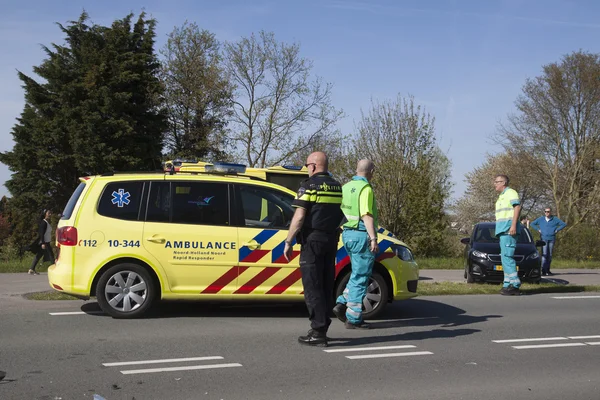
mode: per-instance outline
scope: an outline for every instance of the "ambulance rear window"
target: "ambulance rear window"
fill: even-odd
[[[69,200],[62,213],[61,219],[66,220],[70,219],[74,210],[76,204],[84,189],[85,189],[86,184],[82,181],[75,190]]]
[[[267,181],[287,188],[295,192],[299,189],[300,183],[308,178],[308,174],[284,174],[272,173],[266,172],[266,179]]]

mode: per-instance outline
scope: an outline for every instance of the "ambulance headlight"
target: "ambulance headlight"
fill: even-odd
[[[412,252],[407,247],[400,245],[399,245],[394,244],[389,247],[393,250],[397,257],[404,261],[413,261],[414,259]]]

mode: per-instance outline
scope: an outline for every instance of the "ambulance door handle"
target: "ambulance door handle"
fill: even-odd
[[[166,240],[165,239],[161,237],[158,237],[155,235],[152,236],[145,239],[150,242],[162,244],[165,243]]]
[[[251,240],[251,241],[247,243],[243,243],[242,246],[245,246],[252,249],[258,249],[261,247],[260,243],[256,242],[255,240]]]

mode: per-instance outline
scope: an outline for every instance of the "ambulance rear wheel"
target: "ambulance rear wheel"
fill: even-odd
[[[374,319],[380,316],[388,302],[389,295],[389,289],[386,281],[380,273],[374,271],[368,282],[366,295],[363,301],[363,305],[362,309],[363,313],[363,319]],[[347,284],[350,278],[350,272],[343,277],[337,285],[335,293],[336,298],[341,295]]]
[[[154,282],[146,269],[136,264],[130,263],[121,263],[113,266],[104,272],[100,278],[96,290],[96,296],[99,304],[103,311],[114,318],[122,319],[129,318],[137,318],[143,315],[152,305],[156,296],[156,291]]]

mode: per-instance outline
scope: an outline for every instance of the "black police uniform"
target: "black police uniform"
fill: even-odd
[[[343,218],[341,209],[342,193],[341,184],[335,180],[327,173],[316,173],[301,184],[292,206],[306,209],[307,213],[301,230],[297,237],[297,241],[301,244],[300,265],[305,300],[308,310],[312,330],[322,334],[326,333],[331,321],[329,313],[333,306],[333,290],[335,275],[335,260],[339,238],[339,227]]]

